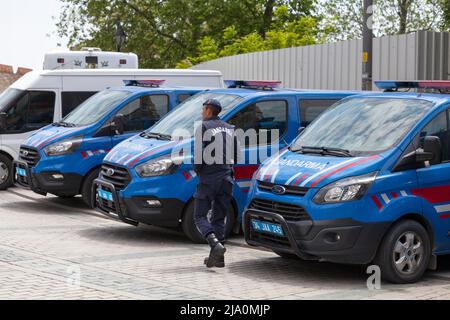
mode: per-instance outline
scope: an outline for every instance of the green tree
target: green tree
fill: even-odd
[[[443,13],[443,17],[442,26],[443,30],[450,31],[450,0],[441,0],[441,6]]]
[[[235,39],[256,33],[264,39],[271,26],[276,8],[283,5],[287,6],[290,20],[294,20],[298,17],[310,15],[315,0],[206,0],[61,0],[63,4],[63,11],[57,24],[59,35],[69,38],[69,44],[76,48],[83,46],[93,46],[100,47],[105,50],[114,50],[113,38],[115,21],[120,18],[128,37],[124,50],[136,52],[139,56],[141,67],[172,67],[186,57],[200,57],[210,50],[209,46],[215,44],[221,48],[234,41],[223,37],[223,31],[230,26],[235,26]]]
[[[376,36],[380,36],[396,34],[402,34],[420,30],[434,30],[438,31],[442,22],[443,11],[440,2],[449,0],[374,0],[373,30]],[[333,41],[362,38],[362,29],[363,1],[339,0],[330,1],[324,0],[318,0],[316,7],[316,11],[318,15],[322,17],[321,22],[321,27],[335,30],[329,34],[328,40]]]

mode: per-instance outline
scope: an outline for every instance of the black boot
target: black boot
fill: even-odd
[[[224,259],[224,255],[226,251],[226,249],[222,244],[216,237],[214,233],[211,233],[206,239],[209,244],[211,248],[210,254],[209,258],[205,259],[205,263],[208,268],[218,267],[222,267],[221,268],[225,266]]]

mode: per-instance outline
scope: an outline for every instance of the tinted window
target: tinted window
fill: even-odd
[[[142,131],[152,126],[162,118],[168,111],[169,98],[165,95],[147,95],[134,100],[125,106],[119,113],[124,115],[125,125],[125,132],[135,132]]]
[[[181,103],[188,99],[193,95],[189,94],[181,94],[179,95],[178,96],[178,102]]]
[[[376,154],[391,148],[412,128],[433,105],[431,102],[416,99],[376,98],[353,98],[338,103],[318,117],[297,139],[294,143],[292,149],[297,150],[303,147],[330,148],[338,148],[348,150],[355,155]]]
[[[449,139],[449,124],[448,113],[449,112],[445,111],[441,113],[434,119],[424,128],[420,134],[420,147],[423,148],[423,142],[426,136],[435,136],[440,138],[442,146],[442,161],[449,161],[449,151],[450,146]]]
[[[24,94],[14,103],[10,107],[7,112],[7,131],[14,132],[25,132],[35,130],[52,123],[54,118],[55,92],[39,91],[31,91]]]
[[[340,100],[301,100],[299,103],[300,112],[301,120],[301,127],[306,127],[312,123],[317,117],[334,104]]]
[[[283,136],[287,128],[287,116],[288,110],[286,101],[266,101],[253,104],[246,107],[234,116],[229,122],[229,123],[233,125],[238,129],[246,130],[253,129],[257,131],[259,137],[264,130],[267,134],[267,141],[271,141],[271,130],[278,130],[279,137]],[[265,144],[266,142],[259,141],[259,144]]]
[[[62,92],[62,117],[64,117],[74,110],[77,107],[96,93],[97,92]]]
[[[131,93],[127,91],[115,90],[104,90],[91,97],[71,112],[68,116],[63,119],[64,122],[78,126],[84,126],[92,124],[98,121],[112,111],[130,95]]]

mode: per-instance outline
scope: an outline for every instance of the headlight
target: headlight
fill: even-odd
[[[53,144],[45,148],[44,151],[47,156],[56,156],[71,153],[77,150],[81,144],[82,140],[82,137],[75,137],[77,138],[73,138],[61,141]]]
[[[166,175],[171,173],[175,170],[176,166],[170,157],[166,157],[162,158],[154,159],[137,166],[135,169],[136,173],[141,177],[149,177]]]
[[[361,199],[366,193],[375,180],[377,172],[372,173],[360,176],[347,178],[341,180],[324,187],[317,193],[313,200],[317,204],[324,204],[344,202],[352,201]]]

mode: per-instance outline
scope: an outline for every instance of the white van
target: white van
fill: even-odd
[[[49,124],[59,121],[80,104],[96,93],[109,87],[124,85],[124,80],[165,80],[164,86],[184,86],[204,88],[224,88],[223,75],[218,71],[156,69],[152,70],[138,69],[111,69],[109,70],[69,70],[47,71],[34,71],[27,74],[9,87],[0,97],[0,189],[4,189],[11,185],[12,179],[12,161],[18,158],[18,154],[21,143],[35,131]]]
[[[109,52],[104,52],[98,48],[82,48],[81,51],[53,51],[45,54],[43,68],[45,70],[82,69],[138,69],[138,56],[133,53]]]

